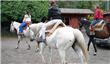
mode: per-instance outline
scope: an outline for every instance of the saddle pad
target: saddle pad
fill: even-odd
[[[51,33],[49,31],[51,30],[46,30],[45,34],[47,35],[45,36],[49,36],[54,33],[54,31],[58,28],[64,27],[60,25]]]
[[[100,25],[96,25],[94,28],[95,31],[102,31],[105,25],[105,23],[104,23]]]
[[[102,25],[104,22],[104,20],[102,20],[95,25]]]

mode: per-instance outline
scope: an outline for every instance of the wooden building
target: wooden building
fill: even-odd
[[[76,9],[64,8],[60,8],[62,17],[63,17],[64,21],[67,25],[69,25],[74,28],[79,28],[79,25],[81,17],[86,17],[91,14],[94,14],[92,13],[94,12],[89,9]]]

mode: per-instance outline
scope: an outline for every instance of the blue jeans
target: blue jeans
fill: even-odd
[[[26,22],[22,22],[20,26],[19,27],[19,32],[22,33],[23,31],[23,27],[27,26],[26,25]]]
[[[93,26],[99,22],[101,21],[98,19],[93,21],[92,21],[91,25]]]

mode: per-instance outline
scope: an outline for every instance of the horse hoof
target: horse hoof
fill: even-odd
[[[40,51],[38,47],[35,51],[35,52],[39,52]]]
[[[98,53],[94,52],[94,56],[98,55],[96,54]]]
[[[30,50],[30,48],[27,48],[27,50]]]
[[[17,49],[18,49],[18,47],[14,48]]]

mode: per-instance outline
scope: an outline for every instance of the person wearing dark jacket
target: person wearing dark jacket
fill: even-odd
[[[61,19],[61,12],[59,8],[58,7],[55,2],[51,2],[50,5],[50,7],[48,11],[48,20],[59,19]]]
[[[65,27],[66,25],[62,22],[61,17],[61,13],[59,8],[57,7],[55,2],[51,2],[50,4],[51,6],[48,11],[48,22],[46,23],[42,23],[41,30],[40,28],[39,35],[39,41],[44,42],[45,40],[45,36],[46,38],[45,34],[47,27],[53,26],[51,30],[48,31],[50,34],[54,32],[55,30],[60,24]]]

